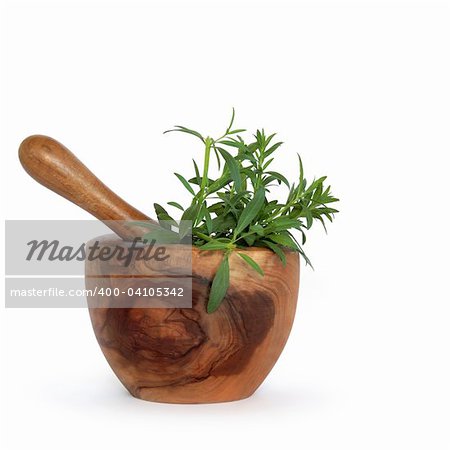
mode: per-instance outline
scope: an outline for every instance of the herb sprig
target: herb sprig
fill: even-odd
[[[246,130],[233,128],[235,113],[234,108],[231,120],[223,135],[215,139],[183,126],[177,126],[165,132],[180,132],[192,135],[201,141],[204,149],[202,171],[193,159],[194,176],[189,178],[175,172],[176,177],[192,196],[191,203],[185,208],[174,200],[167,204],[182,211],[181,222],[175,221],[165,208],[158,204],[154,204],[156,214],[161,226],[147,225],[152,229],[142,237],[147,240],[158,239],[167,242],[189,242],[203,250],[223,250],[223,258],[212,283],[207,309],[210,314],[219,307],[226,294],[229,284],[229,255],[233,250],[252,268],[263,277],[263,271],[254,259],[238,250],[253,246],[271,249],[286,265],[285,249],[299,252],[308,265],[312,265],[302,248],[306,240],[305,232],[318,220],[325,228],[325,220],[332,221],[337,210],[328,205],[338,201],[331,193],[330,186],[325,187],[325,176],[308,183],[304,175],[302,160],[298,154],[299,176],[295,183],[290,183],[284,175],[270,169],[282,142],[274,142],[275,134],[266,135],[264,130],[257,130],[251,143],[246,143],[241,135]],[[289,191],[284,203],[267,199],[271,186],[284,184]],[[214,154],[220,174],[217,178],[211,178],[211,155]]]

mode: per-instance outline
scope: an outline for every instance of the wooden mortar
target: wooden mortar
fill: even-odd
[[[211,284],[222,257],[222,251],[202,251],[192,246],[192,308],[88,308],[97,340],[108,362],[116,375],[132,395],[145,400],[174,403],[200,403],[223,402],[243,399],[253,394],[267,376],[280,355],[288,338],[294,320],[299,286],[299,254],[286,250],[286,267],[271,250],[256,247],[238,251],[248,254],[261,266],[265,275],[261,276],[251,268],[234,252],[230,257],[230,286],[224,300],[216,312],[209,314],[205,310]],[[121,199],[95,177],[69,150],[53,139],[43,136],[31,136],[21,143],[18,156],[27,172],[40,183],[77,204],[101,220],[152,220]],[[105,273],[104,262],[86,260],[86,286],[90,289],[95,281],[91,278]],[[118,223],[106,222],[123,240],[135,237]],[[117,279],[113,275],[104,277],[105,286],[116,287]],[[114,239],[100,240],[102,246],[114,245]],[[142,287],[142,279],[136,278],[135,284]],[[133,278],[135,268],[131,267],[128,275]]]

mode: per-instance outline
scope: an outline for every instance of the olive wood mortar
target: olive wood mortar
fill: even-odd
[[[204,403],[240,400],[252,395],[269,373],[283,350],[292,326],[296,310],[299,282],[299,254],[286,250],[287,263],[284,267],[278,257],[268,249],[254,247],[239,251],[248,254],[261,266],[265,275],[261,276],[251,268],[235,252],[230,255],[230,287],[219,309],[210,315],[205,311],[211,284],[222,257],[221,251],[202,251],[192,246],[192,308],[89,308],[93,329],[102,351],[113,371],[132,395],[145,400],[172,403]],[[101,220],[152,220],[120,198],[96,178],[70,151],[55,140],[45,136],[31,136],[22,142],[19,151],[20,160],[26,171],[40,183],[78,205]],[[118,223],[106,222],[120,237],[100,240],[100,245],[109,246],[123,239],[131,239],[135,236]],[[103,261],[86,261],[86,287],[92,286],[94,277],[104,273]],[[102,276],[106,287],[116,287],[117,279],[113,276]],[[128,275],[146,275],[146,268],[132,266]],[[136,287],[142,287],[143,280],[136,277]]]

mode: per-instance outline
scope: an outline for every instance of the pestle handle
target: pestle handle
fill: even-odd
[[[152,219],[130,205],[112,191],[93,174],[74,154],[59,142],[49,137],[41,135],[35,135],[27,138],[21,143],[19,150],[19,158],[22,165],[29,175],[41,184],[79,206],[100,220],[105,221],[108,226],[123,239],[129,240],[142,234],[137,231],[133,231],[123,223],[110,221],[124,221],[137,220],[148,221]]]

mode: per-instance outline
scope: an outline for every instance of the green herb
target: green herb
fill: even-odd
[[[308,183],[304,175],[302,160],[298,154],[299,177],[292,185],[284,175],[269,168],[275,159],[282,142],[273,142],[275,134],[267,136],[263,130],[257,130],[252,141],[246,143],[240,134],[247,130],[233,128],[235,113],[233,108],[232,120],[223,135],[215,139],[183,126],[177,126],[168,132],[178,131],[197,137],[203,144],[203,169],[201,173],[197,163],[194,159],[194,176],[190,178],[174,173],[192,196],[192,201],[186,208],[174,201],[167,203],[183,212],[179,225],[161,205],[155,204],[156,215],[164,228],[159,230],[152,229],[144,236],[148,239],[155,237],[163,238],[166,242],[192,240],[192,244],[203,250],[223,250],[224,256],[211,285],[207,312],[213,312],[219,307],[229,287],[229,256],[233,249],[243,249],[253,246],[271,249],[286,265],[285,248],[301,253],[307,264],[311,264],[302,247],[306,239],[305,232],[318,220],[325,228],[325,220],[332,221],[337,210],[328,205],[338,201],[331,193],[330,186],[324,186],[325,176]],[[286,200],[282,203],[267,198],[271,188],[282,184],[288,189]],[[263,276],[262,268],[247,254],[238,252],[239,256],[258,273]],[[218,173],[215,177],[211,168],[211,155],[213,151],[217,161]],[[185,225],[183,221],[192,221],[192,227]],[[299,234],[301,245],[294,234]]]
[[[249,256],[243,253],[238,253],[239,256],[245,261],[255,270],[261,275],[264,276],[264,273],[260,266]]]
[[[217,271],[212,283],[209,299],[207,307],[207,312],[210,313],[214,312],[220,305],[221,302],[225,296],[228,289],[229,283],[229,270],[228,253],[226,253],[223,258],[221,263]]]

